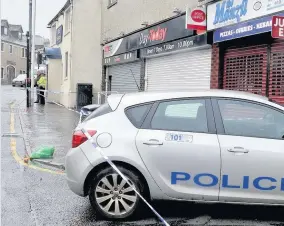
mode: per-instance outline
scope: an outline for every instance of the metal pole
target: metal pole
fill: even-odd
[[[32,0],[32,42],[31,59],[31,66],[32,70],[31,81],[31,88],[32,92],[31,99],[31,105],[33,105],[34,94],[33,89],[34,91],[34,79],[35,61],[35,31],[36,23],[35,25],[36,19],[36,0]]]
[[[29,81],[30,69],[30,56],[29,52],[30,44],[30,37],[29,32],[26,33],[27,41],[27,59],[26,57],[27,65],[27,81]],[[26,104],[27,108],[30,107],[30,93],[29,89],[26,89],[27,96],[27,100]]]
[[[32,80],[32,76],[31,75],[33,74],[31,68],[31,59],[30,61],[31,53],[31,48],[30,50],[31,44],[32,26],[32,0],[29,0],[29,33],[28,31],[29,36],[27,49],[28,56],[27,57],[27,61],[28,61],[27,65],[28,67],[27,71],[29,71],[29,73],[27,73],[27,78]],[[31,107],[31,91],[27,91],[27,107]],[[30,88],[32,88],[31,86]]]

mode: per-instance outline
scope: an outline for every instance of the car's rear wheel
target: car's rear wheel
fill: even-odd
[[[140,199],[131,186],[129,186],[125,180],[110,167],[100,171],[95,177],[91,185],[89,196],[90,201],[97,214],[103,218],[114,219],[124,219],[134,217],[136,212],[140,207]],[[143,193],[144,187],[141,183],[138,176],[133,172],[123,167],[118,167],[121,172],[127,177],[129,183],[133,185],[137,190],[140,194]]]

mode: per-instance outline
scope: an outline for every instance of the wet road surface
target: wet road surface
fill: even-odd
[[[95,225],[101,226],[118,225],[162,225],[154,218],[152,213],[148,211],[142,212],[140,218],[133,222],[123,222],[115,223],[100,221],[96,216],[91,207],[87,198],[78,197],[69,190],[65,180],[64,175],[51,173],[21,165],[17,155],[21,158],[25,156],[26,150],[24,138],[35,137],[37,136],[42,137],[51,143],[60,137],[62,144],[61,151],[57,154],[59,158],[63,157],[70,145],[71,138],[64,134],[60,134],[60,127],[64,130],[68,129],[72,130],[73,125],[70,126],[70,121],[63,119],[67,115],[66,110],[58,107],[47,105],[39,113],[41,120],[47,119],[49,121],[46,133],[37,135],[33,129],[33,125],[40,122],[38,117],[25,118],[25,113],[22,119],[24,122],[20,121],[19,111],[13,111],[12,120],[10,105],[12,103],[20,104],[20,111],[26,113],[25,102],[25,92],[18,87],[2,86],[1,96],[2,102],[1,110],[2,116],[1,129],[2,134],[1,155],[1,180],[2,218],[1,225],[5,226],[36,225],[72,225],[76,226]],[[279,207],[266,207],[222,205],[207,205],[180,203],[163,202],[154,204],[159,213],[172,225],[207,225],[246,225],[250,226],[257,225],[284,225],[284,209]],[[30,134],[23,134],[23,123],[30,126]],[[53,137],[54,133],[49,133],[49,126],[58,129],[58,133]],[[63,118],[60,126],[53,124],[52,120],[57,121],[59,116]],[[12,138],[7,136],[12,131],[18,135]],[[32,142],[32,145],[37,145]]]

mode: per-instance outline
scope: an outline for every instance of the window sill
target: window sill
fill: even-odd
[[[118,3],[116,2],[114,3],[113,3],[107,6],[107,9],[109,9]]]

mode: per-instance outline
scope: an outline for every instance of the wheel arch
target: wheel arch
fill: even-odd
[[[137,174],[142,181],[145,186],[144,195],[146,199],[146,200],[150,200],[151,198],[149,186],[145,177],[144,176],[137,168],[130,164],[125,162],[119,161],[113,161],[113,162],[116,166],[120,166],[132,171],[133,172]],[[84,185],[84,195],[87,196],[90,188],[91,182],[93,178],[99,171],[109,167],[109,163],[105,162],[102,163],[94,167],[89,173],[85,180]]]

